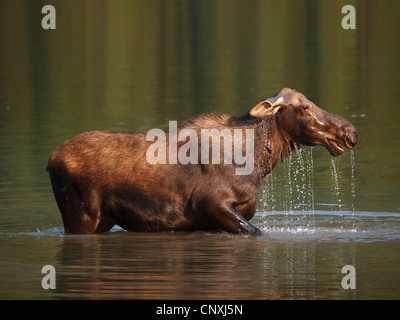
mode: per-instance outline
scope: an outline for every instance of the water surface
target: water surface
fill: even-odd
[[[400,214],[374,214],[362,212],[345,213],[339,217],[337,213],[325,212],[314,212],[313,227],[303,223],[304,217],[296,212],[288,223],[285,212],[273,214],[258,213],[254,221],[267,235],[263,238],[249,239],[224,233],[191,232],[161,233],[131,233],[115,227],[110,233],[99,235],[64,236],[62,228],[52,228],[29,233],[4,233],[0,235],[2,243],[1,252],[3,259],[0,263],[3,276],[2,287],[8,290],[2,292],[1,298],[71,299],[237,299],[398,299],[400,292],[400,284],[398,274],[400,237],[398,231],[400,227]],[[44,264],[52,264],[56,269],[56,290],[46,290],[41,289],[41,269]],[[344,265],[353,265],[356,269],[356,290],[344,290],[340,282],[344,276],[341,272]],[[31,250],[40,247],[40,252]]]

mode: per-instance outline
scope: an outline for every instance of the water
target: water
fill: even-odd
[[[395,298],[399,295],[399,280],[396,266],[400,261],[398,252],[400,219],[400,214],[359,212],[342,212],[344,225],[335,223],[339,213],[316,211],[314,215],[314,227],[309,227],[300,222],[304,213],[292,213],[301,219],[287,223],[285,212],[276,212],[272,215],[276,223],[274,227],[266,226],[261,229],[269,234],[268,239],[248,239],[224,233],[193,232],[159,233],[154,234],[125,232],[116,227],[110,233],[101,235],[64,236],[62,228],[52,228],[23,233],[1,233],[1,242],[2,298],[65,299],[96,299],[107,298],[130,299],[236,299],[324,299],[328,298],[343,299]],[[357,272],[357,290],[345,291],[341,286],[341,268],[345,265],[355,265]],[[44,264],[52,264],[57,270],[56,290],[42,290],[41,285],[41,269]],[[262,226],[265,220],[271,217],[270,213],[259,212],[253,221]],[[351,221],[355,217],[358,229],[353,229]],[[40,252],[32,252],[32,248],[41,248]],[[385,271],[380,274],[380,268]]]
[[[355,161],[354,150],[351,150],[350,154],[351,164],[351,197],[352,199],[351,204],[351,208],[354,212],[355,208],[354,203],[355,203],[356,197],[356,191],[355,172]]]
[[[400,241],[400,153],[396,134],[400,120],[399,61],[400,3],[385,0],[364,2],[348,1],[357,9],[357,30],[342,30],[341,3],[299,0],[294,2],[213,0],[209,1],[104,1],[47,1],[57,9],[57,30],[41,29],[41,1],[0,1],[0,189],[0,299],[95,299],[99,298],[198,299],[400,299]],[[327,111],[343,116],[354,124],[359,133],[359,147],[334,160],[323,147],[297,149],[264,180],[257,199],[257,215],[251,220],[269,236],[263,238],[249,239],[224,233],[195,232],[155,233],[129,233],[117,228],[106,234],[87,236],[66,236],[45,168],[49,156],[57,145],[80,132],[97,129],[146,131],[156,127],[167,131],[169,121],[182,121],[202,112],[219,111],[241,115],[263,99],[273,96],[282,87],[295,88]],[[343,265],[354,265],[356,272],[356,290],[344,290],[341,285]],[[43,265],[53,265],[56,270],[56,290],[44,290],[41,285]],[[272,15],[278,18],[271,24],[264,18]]]
[[[280,209],[286,212],[286,220],[288,224],[293,217],[295,212],[303,212],[303,222],[308,226],[313,225],[314,199],[314,189],[313,184],[314,182],[312,148],[307,147],[299,148],[297,145],[295,151],[289,156],[282,161],[282,168],[278,168],[265,178],[263,187],[260,192],[260,201],[259,210],[267,210],[272,213]],[[275,224],[273,219],[267,222]]]
[[[340,211],[343,206],[342,202],[341,189],[339,183],[340,179],[338,167],[338,158],[332,158],[331,161],[331,180],[332,198],[332,202],[337,208]]]
[[[297,241],[301,242],[306,241],[331,242],[331,241],[368,242],[395,240],[399,239],[398,231],[400,226],[399,221],[400,215],[395,213],[385,213],[383,212],[378,214],[369,212],[349,211],[315,211],[311,212],[294,212],[291,214],[292,218],[288,224],[286,217],[287,212],[276,212],[272,213],[261,212],[257,213],[257,218],[262,220],[274,219],[275,223],[271,226],[267,223],[262,230],[268,233],[270,238],[280,240],[284,239],[292,241]],[[312,224],[308,223],[306,218],[307,214],[312,216]]]

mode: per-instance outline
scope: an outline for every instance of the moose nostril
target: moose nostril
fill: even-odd
[[[345,138],[345,142],[346,146],[350,149],[352,149],[356,147],[358,143],[358,136],[356,132],[352,132],[348,134],[347,134]]]
[[[345,142],[347,147],[350,149],[353,149],[355,146],[355,144],[347,138],[346,138]]]

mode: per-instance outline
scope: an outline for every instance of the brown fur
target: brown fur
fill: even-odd
[[[146,151],[153,142],[146,140],[146,133],[134,132],[93,131],[82,133],[65,142],[55,149],[49,160],[47,169],[49,173],[55,197],[63,218],[65,233],[91,233],[108,231],[116,224],[127,230],[134,231],[222,230],[233,233],[256,235],[263,233],[248,221],[254,216],[256,195],[262,180],[273,168],[279,159],[285,157],[293,148],[295,144],[323,145],[336,157],[341,151],[330,143],[332,139],[352,148],[357,144],[357,134],[353,126],[341,117],[330,114],[318,108],[298,92],[284,88],[274,98],[262,102],[250,111],[251,114],[257,107],[256,117],[249,114],[239,117],[221,113],[201,114],[183,123],[177,130],[192,129],[200,135],[201,129],[254,129],[254,171],[249,175],[235,175],[236,164],[223,164],[223,150],[221,146],[221,164],[149,164],[146,159]],[[307,104],[313,108],[312,113],[308,113],[301,107]],[[282,96],[279,106],[272,104]],[[319,137],[318,132],[326,132],[326,137]],[[178,148],[185,143],[179,141]],[[272,113],[275,115],[263,117]]]

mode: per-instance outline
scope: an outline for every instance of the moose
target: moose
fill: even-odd
[[[284,158],[297,146],[324,146],[334,158],[344,153],[342,146],[352,150],[358,143],[358,134],[353,125],[342,117],[324,111],[299,92],[284,87],[274,97],[260,102],[245,115],[237,116],[214,112],[201,114],[185,122],[173,133],[167,133],[168,138],[185,131],[200,135],[203,129],[216,129],[216,133],[228,130],[235,139],[225,140],[222,135],[216,138],[223,140],[225,145],[241,141],[241,155],[245,152],[251,153],[252,167],[246,174],[237,174],[237,169],[246,165],[234,157],[224,161],[227,156],[225,148],[217,150],[202,149],[198,140],[197,161],[166,163],[147,160],[146,155],[156,139],[143,132],[89,131],[77,135],[58,146],[50,156],[47,167],[56,201],[62,216],[65,234],[100,233],[108,231],[116,224],[126,230],[139,232],[208,230],[255,236],[263,235],[262,231],[249,222],[256,212],[256,195],[262,181],[273,169],[279,160]],[[202,164],[201,153],[206,151],[213,156],[219,156],[220,162],[210,161]],[[172,142],[165,138],[166,146],[155,151],[155,155],[166,152]],[[187,139],[177,139],[176,143],[177,149],[187,143]],[[252,139],[243,139],[246,132],[253,132]],[[194,152],[193,147],[186,152]],[[245,147],[251,142],[251,148]]]

